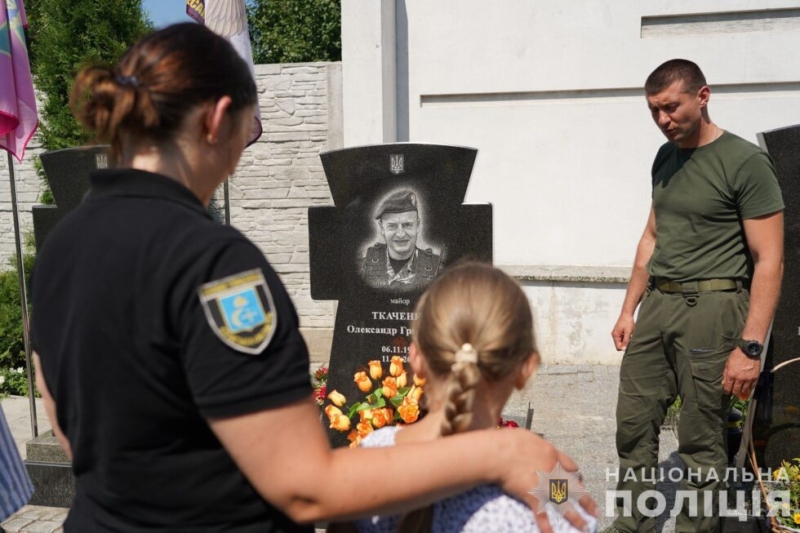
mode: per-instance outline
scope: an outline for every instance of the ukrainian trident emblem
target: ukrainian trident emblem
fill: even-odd
[[[568,479],[549,479],[549,486],[550,492],[549,501],[555,504],[560,504],[566,501],[569,495],[568,486]]]
[[[390,157],[390,170],[393,174],[398,175],[404,172],[404,154],[391,154]]]

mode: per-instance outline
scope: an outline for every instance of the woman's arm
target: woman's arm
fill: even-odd
[[[530,432],[510,430],[483,430],[452,436],[429,443],[384,448],[331,450],[320,421],[318,408],[310,398],[285,407],[230,418],[210,420],[211,427],[239,467],[262,496],[298,522],[309,522],[325,519],[347,519],[374,514],[392,514],[426,505],[479,484],[497,483],[506,491],[525,500],[531,507],[536,508],[536,499],[528,492],[537,486],[537,471],[550,472],[558,460],[568,469],[576,469],[575,464],[546,441]],[[544,533],[551,531],[545,514],[536,517]],[[581,502],[593,513],[597,507],[590,497]],[[585,524],[576,514],[571,520],[579,529]]]
[[[41,395],[43,400],[46,413],[50,421],[54,434],[70,461],[72,461],[72,454],[70,445],[59,425],[56,414],[56,404],[50,393],[44,378],[41,368],[41,363],[38,353],[32,352],[35,369],[35,377],[37,388]]]

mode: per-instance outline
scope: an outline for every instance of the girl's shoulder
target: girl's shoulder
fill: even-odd
[[[439,533],[476,533],[490,531],[500,533],[514,533],[519,532],[536,533],[540,531],[530,508],[523,502],[505,493],[496,485],[483,485],[442,501],[435,505],[434,524],[433,531]],[[579,533],[553,509],[548,508],[547,513],[554,533]],[[588,531],[596,531],[597,520],[581,512],[589,527]]]
[[[539,532],[532,513],[525,504],[507,495],[497,485],[482,485],[460,494],[439,502],[435,507],[433,532],[458,532],[473,533],[489,531],[501,533],[506,532]]]

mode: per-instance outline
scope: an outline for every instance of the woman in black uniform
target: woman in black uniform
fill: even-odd
[[[233,172],[249,137],[257,93],[247,67],[227,41],[198,24],[180,24],[158,31],[135,44],[114,68],[88,68],[77,77],[72,104],[78,119],[111,147],[115,168],[93,173],[88,199],[57,226],[39,255],[34,274],[32,335],[36,356],[37,378],[54,431],[73,461],[77,495],[65,526],[67,532],[311,531],[298,523],[387,512],[427,503],[480,483],[495,482],[535,505],[528,491],[536,486],[536,470],[549,471],[557,461],[575,466],[545,441],[523,431],[481,431],[428,444],[387,449],[331,450],[310,392],[308,352],[298,330],[298,318],[284,287],[258,248],[234,228],[215,223],[205,209],[216,188]],[[415,477],[408,476],[406,465],[415,462]],[[375,490],[377,479],[385,479],[385,490]]]

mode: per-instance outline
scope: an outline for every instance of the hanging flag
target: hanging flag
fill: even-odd
[[[255,72],[251,45],[248,28],[245,0],[187,0],[186,13],[199,23],[204,24],[213,31],[229,40],[239,54],[248,65],[252,76],[255,81]],[[247,146],[256,142],[263,132],[260,111],[257,106],[254,119],[253,135]]]
[[[10,152],[21,163],[27,145],[38,127],[38,120],[36,102],[25,39],[24,30],[27,24],[22,0],[0,0],[0,147]]]
[[[205,16],[204,5],[204,0],[187,0],[186,12],[188,16],[189,16],[197,22],[203,25]]]

